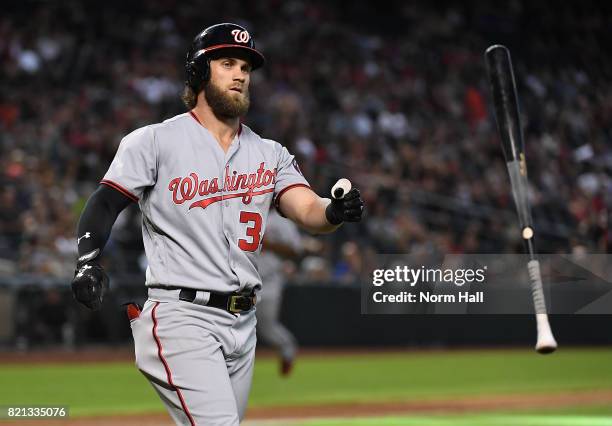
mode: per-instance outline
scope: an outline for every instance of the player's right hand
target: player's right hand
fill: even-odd
[[[71,284],[72,289],[75,299],[89,309],[96,310],[100,308],[105,294],[109,287],[109,279],[103,268],[96,261],[77,262],[77,268],[75,272],[75,276]]]

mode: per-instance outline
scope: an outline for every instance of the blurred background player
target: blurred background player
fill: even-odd
[[[280,373],[284,376],[288,376],[292,370],[297,348],[297,341],[293,334],[280,322],[280,312],[282,304],[283,288],[286,282],[285,259],[297,259],[302,254],[302,238],[296,225],[280,216],[274,207],[269,213],[266,233],[260,258],[258,264],[259,273],[261,277],[263,286],[261,297],[256,310],[258,336],[266,343],[273,346],[278,352],[281,358]]]

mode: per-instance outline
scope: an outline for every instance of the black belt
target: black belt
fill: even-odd
[[[254,307],[256,300],[256,295],[247,295],[234,293],[230,294],[214,293],[210,291],[210,297],[208,303],[205,305],[228,311],[231,313],[240,313],[249,311]],[[194,289],[181,289],[179,295],[179,300],[190,302],[194,301],[198,291]]]

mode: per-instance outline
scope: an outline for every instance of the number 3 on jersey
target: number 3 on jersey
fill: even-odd
[[[255,252],[259,246],[261,238],[262,217],[259,213],[244,211],[240,211],[240,223],[253,223],[253,225],[246,228],[246,236],[250,237],[250,241],[246,239],[238,239],[238,247],[244,251]]]

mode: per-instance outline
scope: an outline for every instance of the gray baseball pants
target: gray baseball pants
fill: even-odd
[[[136,366],[151,383],[177,425],[238,425],[244,416],[252,380],[256,340],[255,328],[256,324],[255,309],[243,314],[235,315],[221,309],[179,300],[179,290],[150,288],[148,298],[139,317],[130,321],[135,345]],[[207,300],[206,292],[198,292],[197,300]]]

